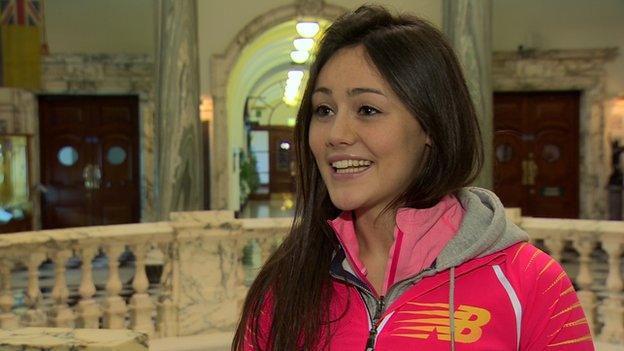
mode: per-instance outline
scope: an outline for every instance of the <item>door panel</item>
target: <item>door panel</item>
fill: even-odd
[[[522,135],[519,131],[510,129],[500,130],[496,136],[495,163],[495,170],[494,185],[496,190],[505,194],[506,206],[513,207],[522,207],[523,201],[523,195],[517,191],[517,184],[521,184],[522,180],[522,157],[526,152],[524,143],[522,141]]]
[[[137,222],[140,215],[138,151],[138,102],[136,97],[88,97],[66,96],[41,96],[40,101],[40,124],[42,167],[42,183],[48,190],[42,197],[43,228],[55,228]]]
[[[521,207],[523,214],[529,216],[559,218],[578,218],[579,148],[578,140],[579,92],[533,92],[529,93],[494,93],[494,100],[494,173],[494,188],[506,207]]]

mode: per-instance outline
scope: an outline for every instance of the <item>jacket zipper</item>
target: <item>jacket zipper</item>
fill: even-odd
[[[381,314],[383,313],[385,301],[384,296],[380,296],[379,300],[377,302],[377,306],[375,314],[371,321],[371,327],[367,341],[365,351],[374,351],[375,346],[376,338],[378,332],[377,328],[381,319]]]

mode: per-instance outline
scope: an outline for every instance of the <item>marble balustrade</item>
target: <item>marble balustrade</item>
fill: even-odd
[[[244,297],[259,268],[280,243],[292,224],[292,218],[237,219],[228,211],[174,212],[168,222],[77,228],[20,233],[0,236],[0,329],[43,326],[120,329],[127,328],[146,333],[152,338],[203,334],[231,330],[235,327]],[[624,291],[622,271],[622,255],[624,248],[624,222],[587,220],[547,219],[522,217],[518,211],[510,210],[508,216],[531,234],[533,242],[562,263],[573,280],[595,335],[604,341],[624,344]],[[105,285],[95,282],[93,268],[88,263],[100,252],[111,258],[119,257],[126,249],[134,254],[134,268],[127,294],[122,292],[119,260],[110,258],[104,267],[107,271]],[[16,290],[11,285],[11,276],[19,265],[28,271],[28,284],[24,290],[26,310],[18,313],[15,307]],[[151,288],[146,274],[147,258],[154,252],[160,252],[163,269],[157,289]],[[49,293],[41,293],[38,267],[47,259],[54,261],[54,283]],[[73,257],[82,259],[79,285],[69,289],[65,265]],[[78,297],[70,302],[71,289]],[[96,294],[96,285],[100,286],[100,295]]]
[[[0,236],[0,329],[15,329],[21,327],[68,327],[121,329],[128,328],[151,335],[155,333],[155,327],[164,323],[161,299],[166,299],[165,291],[162,296],[149,296],[146,269],[146,257],[148,250],[167,250],[174,239],[174,231],[168,223],[156,223],[75,228],[17,233]],[[120,295],[123,283],[120,277],[119,258],[127,248],[134,255],[134,270],[132,280],[132,295],[128,300]],[[103,296],[95,299],[96,289],[94,278],[92,262],[98,253],[104,253],[108,258]],[[25,308],[16,309],[16,292],[12,287],[12,275],[20,266],[27,271],[27,288],[23,290]],[[41,275],[40,265],[48,260],[53,264],[53,288],[45,295],[40,286]],[[80,283],[72,293],[68,287],[67,264],[70,259],[80,261]],[[165,267],[172,264],[170,256],[162,255]],[[70,293],[76,295],[77,303],[70,304]],[[152,320],[154,315],[158,317],[155,324]]]
[[[622,271],[624,244],[624,221],[614,221],[550,219],[523,217],[519,225],[530,234],[532,241],[557,260],[562,263],[568,274],[573,281],[580,301],[584,309],[593,332],[601,341],[624,344],[624,283]]]

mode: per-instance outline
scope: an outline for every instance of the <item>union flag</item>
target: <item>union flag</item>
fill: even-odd
[[[36,27],[40,26],[42,21],[42,9],[40,0],[0,0],[1,15],[0,22],[3,25],[35,26]]]

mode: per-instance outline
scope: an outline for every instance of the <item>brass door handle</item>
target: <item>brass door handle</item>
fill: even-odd
[[[533,157],[533,153],[529,153],[529,159],[522,160],[522,185],[528,185],[532,186],[535,185],[535,181],[538,173],[538,167]]]
[[[94,189],[99,189],[101,185],[101,181],[102,175],[100,167],[97,165],[93,165],[93,171],[92,176]]]
[[[85,189],[89,190],[93,189],[93,181],[92,179],[93,167],[91,164],[87,164],[84,168],[82,173],[84,184]]]
[[[83,177],[85,189],[91,190],[100,188],[102,175],[100,167],[96,165],[91,164],[87,164],[83,170]]]

